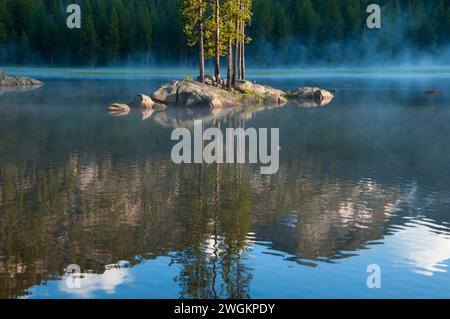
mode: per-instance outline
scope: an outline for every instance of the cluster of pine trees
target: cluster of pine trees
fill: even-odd
[[[397,64],[409,58],[416,63],[420,57],[438,58],[441,62],[450,63],[450,59],[443,56],[450,44],[450,1],[445,0],[294,0],[255,0],[253,22],[249,33],[253,40],[253,45],[249,47],[249,54],[257,65],[302,64],[311,65],[318,64],[322,65],[355,64],[362,65],[385,64]],[[382,29],[367,29],[367,6],[375,2],[381,6]]]
[[[184,42],[179,0],[17,0],[0,0],[0,64],[31,64],[91,66],[106,65],[117,65],[132,62],[138,64],[151,64],[156,59],[165,63],[182,62],[188,61],[189,53]],[[81,29],[67,29],[66,20],[69,15],[66,11],[67,6],[72,3],[80,4],[82,12]]]
[[[191,66],[197,63],[199,56],[198,44],[198,20],[203,18],[205,58],[228,55],[229,47],[238,48],[237,52],[242,58],[241,47],[246,50],[248,64],[263,66],[275,66],[325,63],[334,65],[338,63],[351,64],[391,60],[408,54],[416,58],[421,54],[432,54],[450,45],[450,1],[442,0],[253,0],[253,11],[239,9],[239,1],[223,0],[70,0],[0,0],[0,64],[37,64],[71,66],[95,66],[132,64],[141,65],[180,65]],[[366,27],[367,5],[374,2],[382,5],[382,29],[370,30]],[[82,28],[69,30],[66,26],[66,8],[69,3],[80,3],[82,10]],[[236,27],[236,16],[239,21],[244,19],[245,33],[240,32],[240,26]],[[215,46],[215,28],[219,30],[218,51]],[[219,22],[215,21],[215,6],[219,7]],[[245,65],[245,60],[231,65]],[[240,44],[251,41],[246,48]],[[448,55],[439,54],[444,61]],[[197,10],[202,5],[202,14]]]
[[[190,46],[198,45],[199,51],[200,81],[205,83],[205,58],[214,57],[215,82],[221,84],[220,65],[221,56],[227,55],[227,86],[230,87],[239,79],[245,79],[245,46],[250,40],[245,33],[246,26],[251,23],[252,15],[252,0],[183,0],[182,7],[182,13],[184,25],[184,31]]]

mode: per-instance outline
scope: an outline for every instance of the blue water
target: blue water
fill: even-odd
[[[112,117],[104,107],[113,102],[128,102],[139,92],[150,93],[164,82],[161,78],[133,80],[48,78],[43,88],[22,92],[1,92],[0,106],[0,298],[450,298],[450,126],[450,99],[447,76],[394,77],[340,76],[278,78],[258,76],[257,81],[285,89],[308,85],[337,89],[336,97],[330,104],[320,106],[288,104],[281,108],[245,108],[213,114],[207,110],[170,109],[147,117],[136,111],[121,117]],[[195,119],[203,119],[206,126],[280,128],[280,172],[272,176],[259,175],[259,165],[176,165],[170,161],[170,134],[175,127],[188,126]],[[82,272],[81,289],[72,289],[67,286],[65,270],[69,264],[79,264]],[[381,268],[381,289],[369,289],[367,266],[375,264]],[[429,97],[423,93],[429,89],[441,89],[443,94]]]

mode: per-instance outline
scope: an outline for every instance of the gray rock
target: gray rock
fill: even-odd
[[[131,103],[131,106],[134,107],[147,108],[151,108],[154,106],[155,102],[149,97],[143,94],[138,94]]]
[[[172,82],[165,84],[152,94],[152,99],[157,102],[168,104],[175,104],[177,103],[178,91],[178,85],[179,81],[172,81]]]
[[[205,75],[205,84],[210,85],[215,85],[216,81],[215,83],[215,77],[211,75]],[[201,79],[199,75],[196,80],[197,82],[201,82]]]
[[[43,83],[35,79],[25,77],[7,76],[2,73],[0,76],[0,87],[5,87],[26,86],[41,86],[44,84]]]
[[[156,112],[167,109],[167,105],[156,103],[149,97],[143,94],[138,94],[131,103],[127,104],[119,103],[114,103],[108,106],[108,110],[112,115],[117,116],[125,116],[129,114],[133,110],[139,110],[142,119],[144,120],[151,117]]]
[[[265,85],[262,85],[243,80],[238,80],[235,85],[234,88],[242,93],[249,93],[257,95],[274,95],[281,96],[285,94],[286,93],[282,91]]]
[[[334,97],[334,96],[331,92],[315,87],[302,87],[294,90],[288,91],[287,96],[292,99],[303,100],[312,100],[322,102],[322,101],[326,102],[330,102]]]
[[[238,81],[233,89],[228,90],[220,86],[216,86],[208,80],[203,83],[196,81],[181,80],[168,83],[162,86],[152,94],[152,99],[163,104],[175,106],[185,106],[189,107],[198,106],[207,106],[211,108],[233,107],[245,104],[270,104],[267,106],[275,106],[284,105],[287,101],[283,96],[285,92],[267,86],[255,84],[248,81]]]
[[[213,108],[233,106],[240,105],[237,96],[221,88],[205,84],[195,81],[190,81],[182,80],[180,81],[175,81],[165,84],[152,94],[152,99],[163,104],[175,106],[185,106],[189,107],[196,106],[207,106]]]
[[[288,102],[287,99],[280,95],[270,95],[264,97],[264,104],[267,105],[271,106],[272,105],[277,105],[282,106],[286,104]]]
[[[130,108],[127,104],[114,103],[108,106],[108,111],[116,113],[129,113],[131,109]]]

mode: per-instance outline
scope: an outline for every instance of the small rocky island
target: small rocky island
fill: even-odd
[[[42,82],[32,78],[15,76],[8,76],[4,73],[2,69],[0,69],[0,87],[9,87],[30,86],[42,86],[43,84]]]
[[[204,83],[187,78],[170,82],[163,85],[149,96],[140,93],[130,104],[122,104],[116,103],[109,105],[108,110],[115,115],[127,115],[132,108],[148,109],[153,111],[164,110],[168,107],[208,107],[212,109],[236,107],[246,105],[252,106],[261,105],[272,107],[279,107],[284,105],[289,101],[317,106],[327,104],[332,100],[334,96],[331,92],[319,88],[311,87],[303,87],[285,92],[268,86],[244,80],[238,80],[232,88],[216,84],[209,75]]]
[[[302,87],[286,92],[272,87],[247,80],[247,69],[246,46],[251,42],[251,38],[246,35],[246,26],[250,25],[252,18],[252,1],[231,1],[225,8],[220,8],[220,1],[184,1],[180,12],[183,17],[183,24],[182,29],[186,37],[187,45],[198,49],[198,79],[189,77],[164,84],[149,96],[141,94],[132,102],[128,104],[113,104],[108,106],[108,110],[114,115],[119,116],[127,115],[132,110],[140,110],[146,119],[156,111],[173,107],[181,107],[185,108],[196,107],[208,108],[214,112],[245,106],[256,107],[260,106],[271,107],[279,107],[285,105],[290,101],[304,106],[311,107],[327,104],[333,99],[333,94],[328,91],[312,87]],[[213,59],[214,71],[213,76],[207,75],[205,63],[206,59]],[[221,57],[226,57],[226,76],[221,76],[222,65]],[[205,23],[213,20],[213,24]]]

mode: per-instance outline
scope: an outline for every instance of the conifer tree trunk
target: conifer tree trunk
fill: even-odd
[[[231,88],[232,82],[232,73],[231,75],[232,69],[231,71],[232,67],[233,52],[232,48],[233,44],[231,36],[228,40],[228,55],[227,74],[227,87],[230,88]]]
[[[245,60],[245,23],[243,20],[241,28],[242,30],[241,51],[241,79],[244,80],[246,79]]]
[[[243,45],[241,36],[241,32],[242,26],[244,22],[240,19],[238,22],[238,26],[236,32],[237,32],[236,36],[238,40],[239,45],[238,52],[239,50],[238,65],[238,79],[241,80],[242,80],[242,47]],[[239,9],[241,13],[243,9],[243,7],[242,0],[239,0]]]
[[[239,43],[237,39],[237,37],[234,42],[234,46],[233,63],[233,71],[232,82],[233,86],[235,84],[237,80],[237,76],[238,58],[238,51]]]
[[[233,71],[233,77],[232,84],[235,85],[238,78],[238,63],[239,53],[238,55],[239,49],[239,40],[237,34],[238,31],[236,30],[239,30],[239,19],[236,18],[235,27],[236,28],[235,31],[236,32],[234,42],[234,52]]]
[[[199,13],[199,15],[201,18],[199,25],[199,59],[200,77],[200,81],[205,84],[205,62],[204,41],[204,33],[203,12],[203,0],[200,0]]]
[[[238,80],[240,80],[242,79],[242,75],[241,73],[242,69],[241,64],[242,60],[241,59],[242,50],[241,49],[241,44],[242,46],[240,39],[238,41],[238,47],[236,49],[238,52],[238,64],[237,62],[238,70]],[[240,35],[237,37],[240,38]]]
[[[220,0],[214,0],[215,2],[215,16],[216,28],[215,49],[215,77],[217,85],[221,85],[220,66]]]
[[[243,49],[244,45],[242,35],[242,20],[241,23],[239,31],[240,52],[239,53],[239,74],[240,74],[239,78],[241,81],[244,77],[243,76]]]

